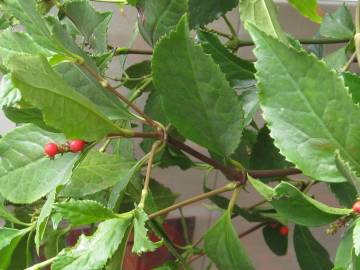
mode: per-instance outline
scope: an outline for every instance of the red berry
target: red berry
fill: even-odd
[[[82,140],[73,140],[69,142],[69,147],[71,152],[76,153],[82,151],[84,148],[86,143]]]
[[[352,209],[354,212],[360,214],[360,201],[357,201],[357,202],[353,204]]]
[[[44,151],[46,155],[52,158],[53,157],[57,154],[58,154],[59,150],[57,144],[53,143],[49,143],[44,146]]]
[[[289,232],[289,228],[286,226],[281,226],[279,229],[279,231],[280,235],[285,236],[287,236]]]

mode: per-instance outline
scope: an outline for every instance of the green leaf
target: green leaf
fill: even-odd
[[[14,84],[21,92],[24,99],[42,111],[46,123],[55,128],[62,131],[70,138],[80,138],[86,141],[92,141],[103,137],[110,133],[121,131],[121,128],[112,123],[106,116],[102,114],[96,106],[89,100],[77,92],[62,80],[52,69],[44,57],[36,56],[26,57],[13,57],[9,64],[12,71],[12,79]]]
[[[351,267],[352,263],[353,245],[353,230],[354,226],[352,226],[356,223],[353,223],[352,225],[348,227],[341,240],[337,248],[336,254],[334,262],[334,267],[342,268],[346,270],[351,269],[349,266]]]
[[[36,0],[1,0],[0,5],[3,11],[9,14],[13,14],[21,23],[25,27],[27,31],[34,40],[41,46],[54,51],[67,54],[67,50],[63,46],[52,34],[46,22],[40,15],[37,11],[36,6]],[[24,47],[29,44],[24,43],[21,45],[17,45]],[[30,47],[34,45],[31,42],[29,46]]]
[[[55,160],[51,160],[44,155],[44,145],[50,142],[55,142],[61,144],[66,141],[65,137],[61,134],[47,132],[34,125],[29,124],[17,128],[6,134],[0,141],[0,192],[4,198],[15,203],[31,203],[39,199],[44,196],[60,184],[64,184],[70,176],[71,171],[74,164],[77,159],[77,155],[70,153],[55,158]]]
[[[360,76],[357,75],[349,72],[345,72],[342,74],[345,81],[345,85],[348,87],[353,99],[354,103],[359,104],[360,102]]]
[[[255,78],[254,74],[256,71],[254,67],[253,63],[242,59],[232,53],[224,46],[216,35],[205,31],[197,31],[197,37],[199,38],[200,44],[203,49],[205,53],[210,54],[215,62],[220,66],[221,71],[225,74],[227,79],[230,83],[233,86],[237,85],[238,81],[245,80],[250,80]]]
[[[344,177],[348,182],[355,190],[355,192],[360,193],[360,179],[352,169],[349,164],[349,163],[342,159],[342,158],[338,152],[336,152],[335,157],[336,166],[338,170]]]
[[[47,224],[51,214],[53,205],[55,201],[56,194],[55,190],[50,193],[49,194],[46,201],[41,210],[36,222],[36,226],[35,243],[37,254],[39,254],[40,246],[42,240],[44,236]]]
[[[329,253],[327,251],[312,235],[310,231],[305,227],[299,226],[295,226],[294,235],[294,246],[296,254],[297,260],[301,269],[304,270],[312,269],[313,270],[327,270],[332,269],[333,265],[330,259]]]
[[[360,146],[357,142],[360,137],[360,109],[355,106],[348,93],[342,80],[322,62],[305,52],[288,47],[259,30],[253,25],[247,26],[256,44],[255,54],[259,60],[256,64],[259,90],[260,88],[260,102],[264,117],[267,122],[276,145],[284,156],[302,170],[304,174],[325,182],[343,182],[344,178],[337,170],[334,157],[335,152],[338,148],[341,155],[355,169],[360,171]]]
[[[336,197],[342,207],[351,208],[354,202],[356,201],[357,197],[357,192],[353,184],[348,182],[344,182],[346,183],[330,183],[329,186],[331,191]]]
[[[104,267],[109,258],[115,253],[125,236],[131,223],[131,219],[112,219],[100,223],[96,232],[92,236],[86,237],[83,234],[74,248],[66,249],[63,250],[59,253],[51,267],[52,270],[61,270],[84,269],[100,270]]]
[[[205,252],[208,257],[215,263],[219,270],[234,270],[238,269],[247,270],[251,270],[255,269],[247,255],[245,249],[240,241],[236,232],[231,222],[230,212],[226,211],[209,230],[204,237],[204,241]]]
[[[152,72],[151,69],[151,61],[147,60],[132,65],[126,69],[122,77],[124,81],[124,86],[131,90],[135,90],[136,88],[140,86],[146,76],[150,76]],[[154,87],[152,83],[149,83],[142,92],[153,91]]]
[[[351,213],[351,209],[334,208],[317,201],[304,194],[287,182],[282,182],[273,189],[259,181],[249,177],[249,181],[253,186],[276,210],[280,214],[291,222],[300,225],[312,227],[316,227],[325,225],[335,221],[336,220]]]
[[[14,107],[7,107],[3,108],[3,111],[6,117],[13,122],[17,124],[22,124],[31,123],[39,127],[44,130],[46,130],[52,132],[58,132],[57,130],[53,128],[48,126],[44,121],[41,111],[35,108],[25,108],[27,107],[22,108],[21,106],[19,106]]]
[[[3,220],[8,221],[15,224],[16,224],[25,226],[29,224],[27,224],[19,220],[14,214],[9,211],[3,203],[0,203],[0,218],[5,219]]]
[[[0,269],[7,269],[11,261],[12,256],[15,249],[24,235],[29,232],[29,229],[18,230],[16,229],[9,228],[3,227],[5,228],[0,228],[0,256],[1,260],[0,261]]]
[[[0,57],[2,64],[7,64],[8,60],[12,57],[16,55],[25,55],[38,54],[42,55],[46,57],[51,56],[52,53],[39,45],[26,33],[20,32],[13,32],[9,30],[6,30],[0,33]]]
[[[360,254],[360,219],[358,219],[355,224],[353,230],[353,242],[354,252],[356,256],[359,256]]]
[[[116,216],[111,210],[105,207],[99,203],[95,201],[87,200],[72,200],[68,202],[56,203],[54,207],[58,213],[59,213],[73,225],[75,226],[89,224],[97,222],[115,218]]]
[[[138,24],[140,32],[142,36],[146,41],[149,45],[154,46],[160,38],[174,29],[180,20],[183,14],[185,14],[187,9],[187,0],[140,0],[138,4],[138,8],[140,15],[138,18]]]
[[[246,22],[251,23],[255,25],[260,29],[270,35],[277,38],[284,43],[288,43],[287,38],[283,31],[277,18],[277,8],[272,0],[239,0],[239,7],[241,20],[245,23]]]
[[[155,86],[160,92],[163,104],[164,110],[169,120],[178,130],[180,134],[209,149],[219,154],[227,156],[233,152],[239,143],[242,129],[243,115],[242,105],[238,101],[235,93],[226,80],[224,75],[213,61],[210,56],[205,54],[199,47],[195,46],[189,36],[189,31],[186,17],[183,17],[178,26],[176,31],[171,33],[168,37],[161,40],[155,49],[152,62],[153,74],[153,78]],[[178,64],[174,66],[174,61]]]
[[[134,163],[133,161],[125,160],[119,156],[100,152],[96,149],[92,149],[74,170],[69,183],[67,184],[62,192],[65,196],[74,197],[82,197],[109,188],[125,178]]]
[[[125,107],[121,101],[114,95],[108,91],[105,90],[93,76],[82,69],[78,65],[71,63],[62,63],[53,67],[57,73],[59,73],[63,80],[68,84],[75,90],[90,100],[97,105],[98,109],[109,118],[112,120],[129,120],[134,118]]]
[[[258,170],[269,169],[276,169],[283,168],[292,167],[292,164],[286,161],[285,157],[280,154],[279,149],[275,148],[274,141],[270,136],[270,130],[265,126],[259,131],[256,143],[253,147],[251,153],[250,164],[250,168]]]
[[[5,107],[9,107],[14,105],[21,100],[21,94],[19,90],[15,88],[11,80],[11,74],[7,74],[2,77],[0,85],[0,108]],[[1,41],[1,36],[0,38],[0,43]]]
[[[146,252],[150,252],[154,251],[162,245],[162,241],[155,243],[150,240],[147,235],[147,229],[145,226],[145,224],[149,219],[147,215],[144,211],[143,209],[137,208],[134,213],[134,242],[132,250],[132,252],[137,254],[139,255]]]
[[[349,38],[350,39],[353,37],[355,29],[352,18],[352,16],[348,8],[343,4],[335,13],[331,14],[326,14],[320,27],[320,34],[325,37],[337,39],[345,39]]]
[[[205,25],[217,19],[221,16],[225,14],[230,11],[238,5],[238,0],[224,0],[220,1],[216,0],[189,0],[189,17],[190,27],[193,28]]]
[[[322,22],[322,18],[318,13],[318,8],[317,0],[309,0],[305,1],[301,0],[288,0],[291,5],[296,9],[305,17],[306,17],[312,21],[317,23],[321,23]]]
[[[66,1],[62,7],[62,10],[68,17],[77,27],[97,53],[104,53],[107,49],[107,32],[110,20],[112,16],[112,12],[98,12],[93,8],[88,0],[75,0],[73,1]]]
[[[277,255],[280,256],[286,255],[288,247],[288,236],[284,236],[279,233],[279,228],[273,228],[269,225],[266,225],[263,229],[262,231],[264,239],[269,248]]]

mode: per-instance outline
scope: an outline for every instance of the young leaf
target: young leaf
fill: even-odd
[[[48,197],[40,212],[39,216],[36,222],[36,226],[35,243],[37,254],[39,254],[40,246],[40,245],[45,233],[46,227],[52,211],[53,203],[55,202],[56,192],[54,189],[51,193],[49,193]]]
[[[331,14],[326,14],[320,27],[320,34],[325,37],[332,38],[345,39],[349,38],[350,39],[353,37],[355,29],[352,18],[351,14],[347,7],[343,4],[335,13]]]
[[[327,55],[324,59],[324,60],[329,67],[334,69],[339,72],[341,72],[345,64],[348,62],[347,49],[346,47],[343,47]]]
[[[344,177],[347,181],[350,184],[356,189],[357,193],[360,193],[360,179],[352,169],[349,164],[349,163],[342,159],[342,158],[339,153],[340,152],[336,152],[335,157],[336,166],[338,170]]]
[[[50,142],[63,143],[67,140],[62,134],[48,132],[43,130],[36,126],[29,124],[17,128],[6,134],[0,141],[0,193],[7,199],[15,203],[31,203],[39,199],[44,196],[60,184],[64,184],[70,176],[71,171],[74,164],[77,159],[77,155],[70,153],[52,160],[45,156],[44,151],[44,145]]]
[[[46,123],[55,128],[62,131],[70,138],[80,138],[86,141],[91,141],[96,140],[110,133],[123,130],[114,124],[104,115],[99,110],[95,105],[64,82],[52,69],[46,59],[40,56],[31,56],[23,57],[13,57],[10,62],[10,67],[12,71],[12,79],[15,86],[20,90],[22,95],[25,100],[31,103],[42,111]]]
[[[243,117],[243,112],[241,103],[237,99],[235,93],[226,80],[224,75],[213,61],[210,56],[205,54],[199,47],[195,46],[189,36],[189,31],[186,17],[184,16],[178,26],[176,31],[171,33],[169,36],[161,40],[155,49],[153,57],[153,78],[155,86],[160,92],[165,112],[170,122],[178,129],[179,133],[199,144],[206,147],[219,154],[227,156],[233,152],[239,143],[242,129]],[[178,64],[174,66],[174,61]]]
[[[154,46],[161,37],[168,33],[175,28],[183,14],[185,14],[187,9],[187,0],[140,0],[137,7],[139,11],[138,24],[140,32],[143,37],[149,45]]]
[[[59,213],[73,225],[75,226],[94,223],[105,220],[110,219],[116,218],[116,215],[109,209],[105,207],[99,203],[95,201],[85,200],[72,200],[68,202],[56,203],[54,207],[58,213]]]
[[[62,191],[65,196],[74,197],[82,197],[108,188],[123,180],[131,168],[134,164],[134,161],[124,160],[119,155],[112,155],[105,153],[101,153],[96,149],[92,149],[85,157],[75,169],[72,174],[71,179]]]
[[[197,36],[203,49],[205,53],[210,54],[215,62],[220,66],[221,71],[225,74],[227,79],[232,86],[237,86],[238,81],[245,80],[250,80],[255,78],[254,74],[256,71],[254,65],[250,62],[242,59],[230,52],[220,41],[218,37],[214,34],[204,31],[198,31]]]
[[[252,263],[248,257],[246,253],[245,249],[240,241],[236,232],[231,222],[230,212],[227,210],[209,230],[204,237],[204,241],[205,252],[208,257],[215,263],[219,270],[233,270],[237,269],[248,270],[253,270],[255,269]]]
[[[309,0],[305,1],[301,0],[288,0],[292,6],[298,10],[302,15],[306,17],[312,21],[317,23],[321,23],[322,19],[318,12],[319,7],[317,3],[317,0]]]
[[[289,220],[289,222],[305,226],[314,227],[322,226],[333,222],[343,216],[350,214],[353,210],[349,209],[344,209],[331,207],[319,202],[304,194],[287,182],[282,182],[273,189],[259,181],[249,177],[249,181],[253,186],[264,198],[270,202],[272,206],[276,209],[278,213]]]
[[[245,23],[246,22],[251,23],[255,25],[260,29],[266,33],[276,38],[284,43],[288,43],[287,38],[281,27],[279,22],[277,18],[277,8],[272,0],[239,0],[239,7],[241,20]]]
[[[224,0],[220,1],[216,0],[189,0],[189,17],[190,27],[193,28],[208,24],[217,19],[222,15],[223,15],[230,11],[238,5],[238,0]]]
[[[54,270],[89,269],[96,270],[104,269],[103,268],[108,260],[115,253],[128,231],[132,219],[120,219],[118,218],[105,221],[100,224],[96,232],[92,236],[86,237],[83,234],[74,248],[68,248],[61,251],[56,258],[50,269]]]
[[[150,252],[154,251],[162,245],[162,241],[155,243],[150,240],[147,235],[148,234],[148,230],[146,229],[145,225],[149,218],[143,209],[137,208],[134,213],[134,242],[133,246],[132,251],[133,252],[139,255],[145,252]]]
[[[305,227],[299,226],[295,226],[294,235],[294,246],[296,254],[297,260],[301,269],[302,270],[306,270],[310,269],[315,270],[323,270],[332,269],[333,265],[330,259],[329,253],[327,251],[312,235],[310,231]]]
[[[269,248],[277,255],[280,256],[286,255],[288,247],[288,235],[284,236],[279,233],[279,228],[274,228],[269,225],[266,225],[263,229],[262,231],[264,239]]]
[[[356,170],[360,171],[360,145],[357,140],[360,136],[360,108],[355,106],[348,93],[342,80],[322,62],[305,52],[288,47],[258,29],[254,26],[249,24],[247,28],[256,44],[255,53],[258,59],[256,66],[258,71],[257,76],[259,80],[258,86],[260,90],[260,102],[263,112],[263,116],[267,122],[276,145],[287,159],[295,164],[304,174],[323,181],[332,182],[343,182],[344,178],[338,171],[335,164],[334,153],[338,148],[341,155]]]
[[[348,87],[353,99],[354,103],[359,104],[360,102],[360,76],[356,74],[349,72],[345,72],[342,74],[345,82],[345,85]]]
[[[76,0],[74,1],[69,1],[65,2],[61,9],[66,15],[77,27],[97,53],[104,53],[107,49],[107,31],[110,20],[112,16],[112,12],[97,12],[91,5],[89,1],[85,0]]]
[[[18,230],[16,229],[9,228],[3,227],[5,228],[0,228],[0,259],[1,257],[0,264],[0,269],[7,269],[11,261],[12,256],[15,249],[24,235],[29,232],[29,229]]]

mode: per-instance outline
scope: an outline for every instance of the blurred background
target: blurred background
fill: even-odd
[[[292,228],[290,225],[288,255],[279,257],[272,253],[265,243],[263,238],[261,229],[243,238],[242,240],[247,249],[248,253],[252,258],[257,270],[294,270],[299,269],[292,244]],[[176,168],[155,170],[153,175],[155,179],[169,187],[175,192],[180,194],[179,201],[203,192],[202,187],[204,176],[204,171],[196,170],[183,171]],[[121,12],[114,4],[100,3],[93,4],[101,10],[112,10],[114,14],[109,33],[109,42],[112,46],[121,47],[127,47],[134,35],[135,24],[138,12],[133,8],[126,8]],[[280,21],[285,31],[297,38],[312,38],[320,27],[304,18],[285,1],[275,1],[278,5]],[[189,217],[195,217],[194,236],[196,242],[219,215],[219,213],[209,211],[205,205],[212,205],[208,200],[183,208],[184,216]],[[314,235],[329,251],[333,259],[342,231],[334,236],[326,235],[326,227],[313,230]],[[318,200],[334,206],[338,205],[325,185],[317,185],[311,189],[310,193]],[[356,0],[342,1],[318,1],[324,13],[332,12],[345,2],[354,15]],[[262,200],[254,191],[249,188],[248,192],[242,191],[237,203],[244,208]],[[240,23],[238,10],[234,10],[227,15],[237,30],[240,38],[249,39]],[[215,172],[209,176],[208,185],[212,188],[223,185],[227,182],[220,173]],[[239,233],[257,225],[248,223],[239,216],[233,220]],[[0,111],[0,134],[3,134],[14,127]],[[110,72],[112,76],[119,77],[122,69],[118,58],[114,58]],[[246,59],[254,59],[250,47],[238,50],[239,56]],[[147,58],[145,56],[131,55],[127,58],[126,67]],[[139,49],[151,49],[138,35],[132,47]],[[196,270],[205,269],[207,265],[206,258],[204,257],[193,263]],[[219,20],[210,27],[225,32],[227,28],[223,21]],[[337,48],[337,45],[326,45],[326,54]],[[177,217],[181,214],[176,210],[168,217]],[[143,154],[138,148],[138,156]],[[142,105],[141,98],[138,103]]]

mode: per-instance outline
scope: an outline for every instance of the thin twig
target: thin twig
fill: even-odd
[[[139,204],[139,208],[144,208],[145,206],[145,202],[148,194],[150,179],[154,157],[158,148],[162,142],[160,141],[156,141],[152,146],[149,157],[147,165],[146,176],[145,175],[144,185],[141,194],[141,199]]]
[[[355,51],[351,56],[346,64],[343,66],[342,71],[343,72],[347,71],[350,67],[352,63],[353,63],[356,58],[357,52]]]
[[[133,54],[148,55],[152,55],[153,52],[150,50],[133,49],[129,48],[124,48],[118,47],[120,48],[116,48],[114,52],[114,56],[121,55]]]
[[[26,270],[39,270],[53,263],[56,258],[57,257],[52,257],[54,258],[51,258],[47,260],[34,265],[30,267],[25,269]]]
[[[209,192],[201,194],[183,201],[161,210],[149,215],[150,220],[151,219],[161,216],[177,209],[194,203],[208,198],[216,195],[222,193],[234,190],[235,189],[242,184],[238,182],[232,182],[232,183],[217,189],[215,189]]]

